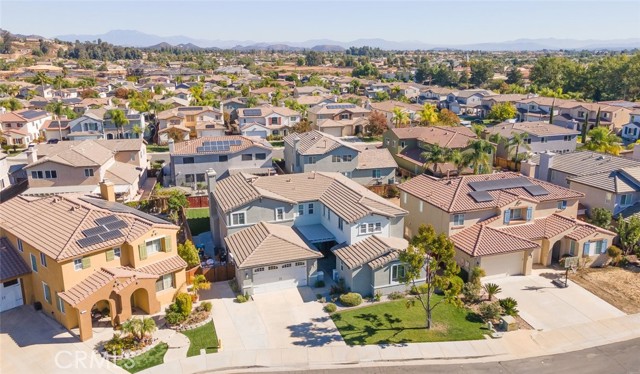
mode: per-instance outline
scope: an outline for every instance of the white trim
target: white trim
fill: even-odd
[[[247,224],[247,211],[245,210],[239,210],[241,211],[237,211],[229,213],[229,223],[228,227],[235,227],[246,226]],[[240,224],[233,224],[233,215],[236,214],[243,214],[244,216],[244,223]]]

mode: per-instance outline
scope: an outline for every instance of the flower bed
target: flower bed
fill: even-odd
[[[185,323],[171,327],[177,331],[185,331],[194,329],[202,326],[212,320],[210,317],[210,313],[207,313],[207,314],[204,319],[200,320],[196,322],[190,322],[191,319],[186,321]]]
[[[150,350],[154,348],[160,342],[158,338],[153,338],[150,342],[139,349],[135,350],[124,350],[122,354],[116,355],[109,354],[103,347],[102,351],[100,353],[103,358],[107,360],[115,362],[115,361],[123,359],[135,357],[145,353]]]

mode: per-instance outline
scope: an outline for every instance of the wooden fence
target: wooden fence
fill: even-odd
[[[508,169],[512,171],[519,171],[520,169],[520,165],[522,164],[517,164],[517,166],[515,161],[502,158],[496,157],[495,163],[496,167],[498,167],[504,169]]]
[[[204,208],[204,207],[208,208],[209,206],[209,196],[207,195],[201,195],[199,196],[188,196],[187,198],[189,202],[189,208]]]
[[[203,274],[209,282],[216,282],[227,281],[235,278],[235,266],[231,263],[226,263],[228,264],[219,265],[212,267],[205,268],[201,268],[195,273],[199,274]]]

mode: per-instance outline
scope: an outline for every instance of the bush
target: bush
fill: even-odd
[[[516,300],[510,297],[507,298],[499,300],[499,304],[502,308],[505,314],[512,316],[517,316],[519,312],[518,313],[517,306],[518,304]]]
[[[405,293],[399,291],[396,291],[389,293],[387,296],[388,299],[393,300],[397,300],[405,298]]]
[[[212,303],[207,301],[200,303],[200,307],[205,311],[208,312],[212,310]]]
[[[324,309],[324,311],[328,313],[332,313],[336,311],[337,310],[337,306],[336,305],[332,303],[329,303],[325,305],[323,309]]]
[[[236,301],[239,303],[244,303],[250,300],[250,297],[247,292],[245,295],[239,295],[236,297]]]
[[[486,272],[482,268],[478,267],[474,267],[471,272],[470,276],[469,277],[469,282],[480,284],[480,278],[486,276]]]
[[[428,285],[424,284],[416,286],[412,286],[409,293],[412,295],[426,294],[428,291]]]
[[[393,185],[389,185],[386,190],[386,197],[389,198],[394,198],[399,196],[400,194],[400,192],[397,186]]]
[[[319,280],[315,282],[314,287],[316,288],[320,288],[325,287],[325,282],[321,280]]]
[[[175,304],[177,309],[176,311],[182,314],[185,318],[189,316],[192,310],[192,298],[190,294],[186,293],[179,293],[176,297]]]
[[[200,259],[198,253],[198,251],[192,241],[188,240],[183,244],[179,244],[177,250],[179,255],[187,264],[189,269],[190,268],[194,267],[200,264]]]
[[[502,309],[498,302],[493,302],[491,303],[485,303],[479,306],[479,311],[481,316],[484,321],[491,321],[495,320],[500,316]]]
[[[481,288],[480,284],[468,282],[463,285],[462,289],[462,293],[464,298],[467,303],[477,303],[482,299],[480,294]]]
[[[345,282],[344,279],[340,278],[336,284],[331,286],[330,290],[330,294],[334,295],[339,294],[343,294],[346,290]]]
[[[380,291],[376,291],[374,295],[374,299],[377,303],[378,302],[380,301],[382,297],[382,293]]]
[[[186,318],[182,313],[170,311],[166,313],[165,318],[166,322],[170,325],[178,325],[185,321],[187,319]]]
[[[611,260],[612,264],[615,265],[619,263],[622,258],[622,250],[616,246],[610,246],[607,250],[607,255]]]
[[[353,293],[350,293],[344,294],[339,297],[339,301],[344,305],[348,307],[352,307],[360,305],[362,302],[362,297],[360,294],[351,292]]]

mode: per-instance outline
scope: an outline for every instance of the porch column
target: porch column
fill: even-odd
[[[86,341],[92,337],[92,323],[91,314],[90,310],[85,310],[81,311],[80,309],[76,309],[77,314],[78,318],[78,323],[80,335],[80,341]]]
[[[526,275],[530,275],[532,270],[533,258],[533,250],[526,250],[524,251],[523,270],[523,274]]]

